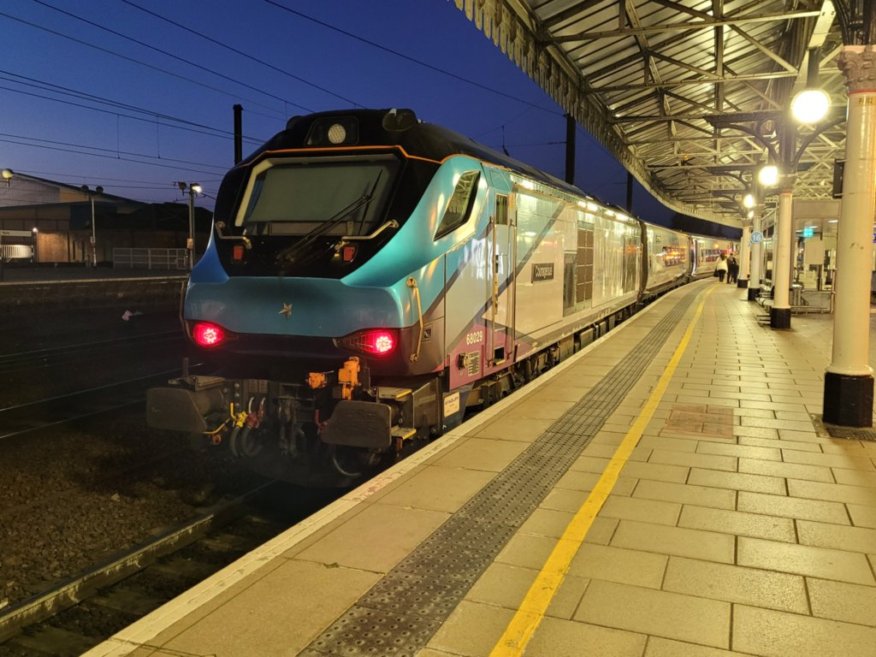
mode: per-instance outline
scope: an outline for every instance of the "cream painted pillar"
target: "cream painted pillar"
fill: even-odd
[[[770,327],[775,328],[786,329],[791,327],[791,310],[789,302],[789,293],[791,282],[791,241],[793,229],[792,214],[792,194],[793,176],[787,176],[779,195],[778,215],[775,233],[775,246],[773,256],[773,304],[770,310]]]
[[[748,288],[748,300],[752,301],[757,299],[759,295],[761,286],[762,274],[763,251],[762,212],[763,207],[760,202],[753,209],[751,247],[751,253],[750,272]]]
[[[825,423],[851,427],[872,427],[874,381],[869,362],[870,302],[870,282],[872,267],[872,230],[876,212],[876,49],[876,45],[865,46],[844,46],[837,63],[845,75],[848,87],[846,154],[843,188],[842,207],[837,233],[837,263],[832,360],[826,371],[823,404],[823,419]]]
[[[740,246],[739,276],[737,282],[737,288],[746,288],[748,285],[750,262],[751,244],[751,237],[752,231],[750,222],[747,221],[743,223],[742,236]]]

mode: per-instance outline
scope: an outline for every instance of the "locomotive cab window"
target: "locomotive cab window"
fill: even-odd
[[[255,167],[236,221],[237,225],[244,225],[250,234],[279,235],[303,235],[318,228],[324,228],[324,235],[366,235],[381,225],[381,211],[389,195],[399,163],[394,157],[383,158],[353,159],[315,158],[295,161],[269,160]]]
[[[435,234],[435,239],[445,236],[468,221],[476,196],[477,185],[480,177],[480,172],[466,172],[460,176],[440,223]]]
[[[509,225],[508,201],[508,197],[503,195],[496,195],[496,217],[495,221],[496,225]]]

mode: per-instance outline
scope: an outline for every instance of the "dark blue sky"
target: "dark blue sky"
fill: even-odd
[[[233,161],[232,105],[244,106],[245,154],[283,127],[290,115],[355,106],[412,108],[422,120],[444,125],[538,167],[563,178],[565,126],[562,110],[469,22],[450,0],[127,0],[5,0],[0,6],[0,28],[5,52],[0,69],[0,167],[72,184],[102,185],[107,192],[147,201],[181,201],[175,181],[200,182],[207,195],[196,202],[210,208],[221,177]],[[579,127],[575,184],[606,201],[625,204],[626,171]],[[633,210],[642,217],[659,219],[670,214],[637,186]]]

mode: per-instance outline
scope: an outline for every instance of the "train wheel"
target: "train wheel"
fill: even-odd
[[[338,472],[344,476],[354,478],[360,477],[368,470],[374,466],[379,459],[379,455],[364,449],[351,447],[340,445],[332,445],[330,449],[330,458],[333,466]]]
[[[532,381],[534,377],[534,369],[532,359],[527,358],[522,364],[524,382],[528,383]]]

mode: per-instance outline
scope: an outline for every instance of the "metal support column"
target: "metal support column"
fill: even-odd
[[[195,237],[194,214],[194,202],[195,192],[191,183],[188,188],[189,201],[188,206],[188,237],[186,247],[188,252],[187,267],[190,272],[193,268],[195,259],[194,255],[195,251],[195,246],[194,241]]]
[[[242,113],[243,109],[241,104],[234,104],[233,109],[234,144],[234,164],[237,165],[242,159]]]
[[[576,122],[574,118],[571,114],[565,114],[566,128],[565,155],[565,181],[570,184],[574,185],[575,177],[575,153],[576,131]]]
[[[846,152],[842,205],[837,237],[837,277],[835,290],[834,337],[831,362],[826,371],[823,404],[823,419],[825,423],[849,427],[872,427],[874,378],[869,363],[870,301],[870,274],[872,267],[872,228],[876,211],[876,46],[846,45],[839,57],[838,64],[845,75],[848,87],[848,102]]]

